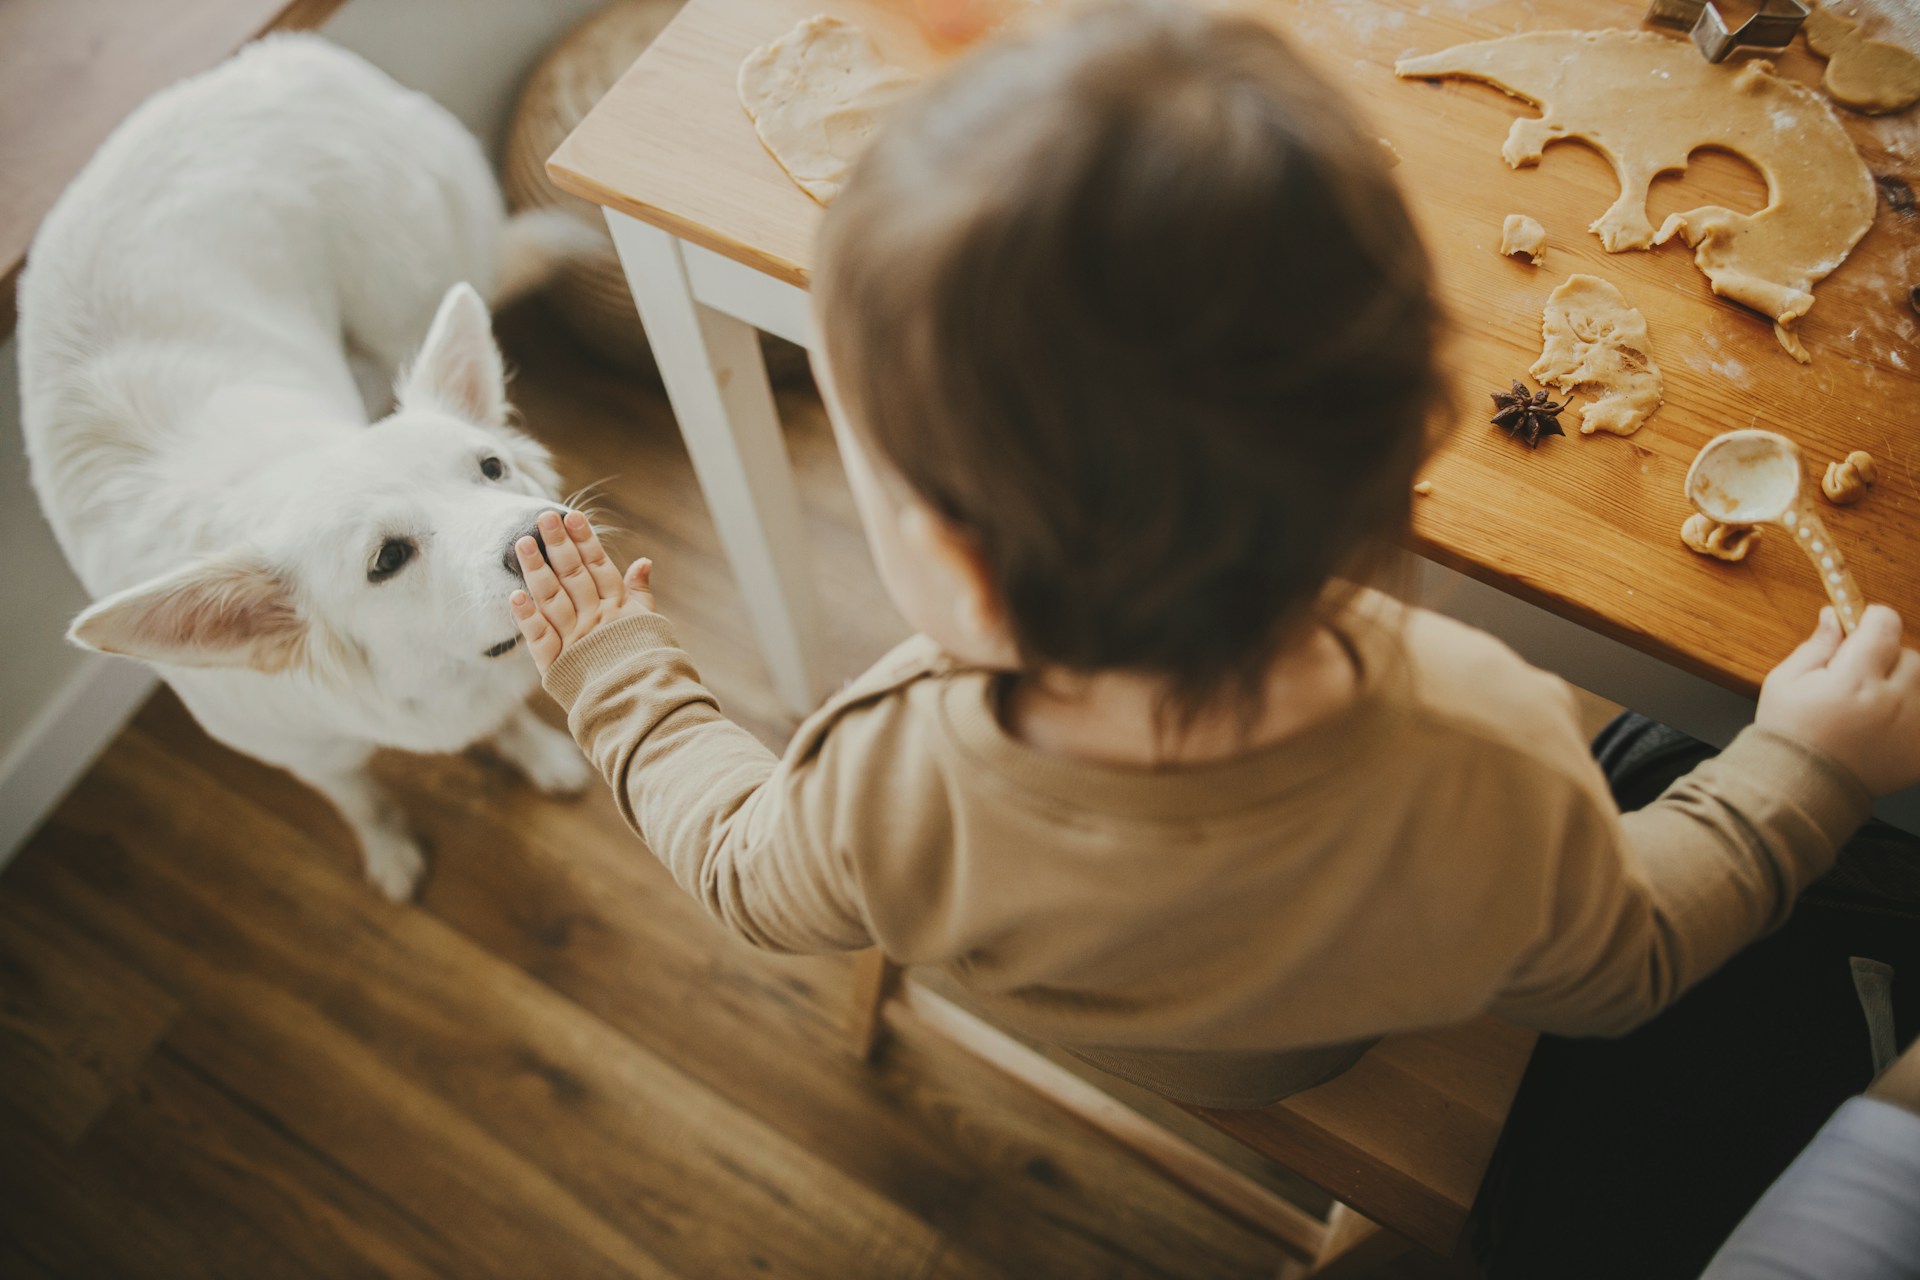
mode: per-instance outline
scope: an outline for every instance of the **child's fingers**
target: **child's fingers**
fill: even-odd
[[[542,673],[556,660],[562,649],[561,637],[539,612],[530,596],[525,591],[515,591],[510,598],[509,604],[517,626],[537,666]]]
[[[629,590],[644,597],[642,602],[647,609],[651,611],[654,605],[651,589],[651,574],[654,563],[648,558],[641,558],[634,561],[629,567],[625,576],[625,584]]]
[[[1817,627],[1811,636],[1797,647],[1770,674],[1784,678],[1793,678],[1823,667],[1830,661],[1843,638],[1834,610],[1829,606],[1821,609]]]
[[[1869,605],[1853,633],[1840,645],[1829,666],[1836,672],[1858,679],[1882,678],[1892,671],[1901,651],[1902,622],[1898,614],[1886,605]]]
[[[516,551],[527,591],[538,609],[554,627],[562,631],[569,629],[578,616],[571,601],[558,578],[542,556],[535,540],[529,536],[517,540]]]
[[[548,511],[539,517],[539,526],[545,545],[545,556],[578,616],[589,617],[596,613],[600,597],[598,585],[589,574],[576,546],[557,512]]]
[[[620,574],[611,561],[591,524],[583,514],[572,511],[565,519],[567,531],[577,550],[602,599],[621,600],[625,595],[625,587]]]

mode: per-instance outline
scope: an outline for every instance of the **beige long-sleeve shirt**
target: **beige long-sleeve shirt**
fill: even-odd
[[[1358,697],[1340,716],[1228,762],[1150,769],[1094,764],[1041,753],[1009,735],[995,716],[995,675],[958,666],[922,638],[902,645],[808,719],[780,760],[721,714],[663,617],[622,619],[565,652],[545,680],[630,823],[677,879],[727,928],[763,947],[806,952],[879,946],[898,962],[944,967],[988,1015],[1188,1102],[1255,1106],[1302,1083],[1295,1050],[1349,1057],[1339,1046],[1492,1012],[1526,1026],[1563,1033],[1619,1033],[1646,1019],[1748,942],[1782,922],[1796,897],[1867,817],[1871,798],[1845,767],[1793,740],[1752,727],[1646,809],[1622,816],[1585,744],[1568,688],[1477,630],[1364,592],[1336,624],[1360,668]]]

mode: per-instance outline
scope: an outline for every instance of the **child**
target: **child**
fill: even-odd
[[[1844,643],[1831,618],[1769,678],[1755,726],[1648,809],[1622,818],[1579,732],[1569,691],[1483,634],[1367,590],[1340,586],[1407,525],[1411,482],[1437,395],[1430,269],[1375,142],[1333,93],[1266,28],[1169,4],[1104,6],[1045,36],[984,51],[900,109],[824,219],[814,297],[822,340],[816,366],[878,567],[895,604],[921,632],[816,712],[778,761],[722,715],[653,603],[644,559],[622,579],[581,516],[553,517],[518,547],[527,587],[511,605],[545,681],[638,834],[725,926],[758,945],[797,952],[880,946],[898,962],[943,966],[993,1018],[1184,1102],[1255,1107],[1339,1071],[1382,1034],[1495,1013],[1530,1027],[1602,1035],[1632,1028],[1785,915],[1882,793],[1920,779],[1920,656],[1900,648],[1898,618],[1880,608]]]

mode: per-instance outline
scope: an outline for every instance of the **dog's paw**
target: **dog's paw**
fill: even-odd
[[[426,858],[420,846],[410,838],[400,833],[378,832],[370,835],[362,841],[366,877],[389,901],[406,902],[414,898],[426,870]]]

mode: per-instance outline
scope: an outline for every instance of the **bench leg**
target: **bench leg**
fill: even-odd
[[[694,300],[679,240],[667,232],[609,209],[606,215],[626,278],[723,546],[741,590],[776,691],[786,709],[799,716],[811,711],[828,690],[811,568],[799,498],[754,328]]]
[[[897,991],[902,969],[876,947],[862,952],[856,957],[853,981],[850,1030],[856,1054],[864,1061],[873,1061],[885,1041],[884,1005]]]

